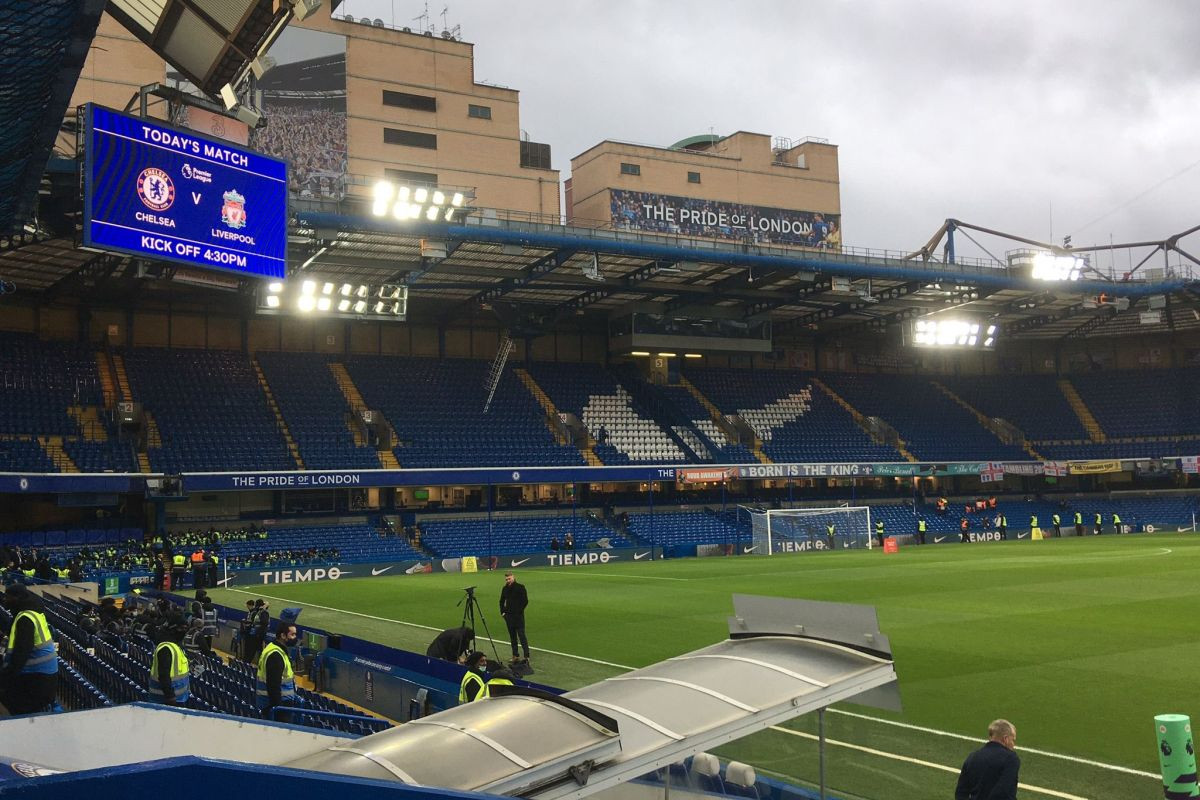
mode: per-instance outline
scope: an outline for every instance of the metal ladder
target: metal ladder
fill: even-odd
[[[486,381],[487,395],[482,412],[487,413],[494,395],[502,376],[505,365],[514,346],[514,342],[507,330],[504,330],[498,350],[492,364]]]

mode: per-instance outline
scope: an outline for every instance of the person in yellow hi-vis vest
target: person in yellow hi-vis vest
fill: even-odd
[[[1037,515],[1033,514],[1030,521],[1031,540],[1042,540],[1043,536],[1039,525],[1039,521]]]
[[[1074,521],[1076,536],[1084,536],[1084,529],[1082,513],[1077,510],[1074,515]]]
[[[1119,515],[1115,511],[1112,515],[1112,522],[1115,534],[1119,534],[1123,532],[1123,528],[1121,519]]]

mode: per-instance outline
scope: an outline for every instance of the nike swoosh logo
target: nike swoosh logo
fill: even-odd
[[[1028,533],[1019,533],[1017,539],[1022,539],[1029,535]]]
[[[218,580],[218,585],[223,585],[227,584],[234,579],[230,577]]]
[[[514,568],[518,567],[531,560],[528,558],[517,560],[515,559],[510,562],[510,566]]]
[[[1178,529],[1177,527],[1177,532],[1192,532],[1193,528],[1185,528],[1179,527]]]
[[[636,560],[640,560],[649,555],[650,555],[649,551],[642,553],[635,553],[633,557],[635,561]]]
[[[371,571],[372,576],[377,576],[385,573],[393,568],[393,566],[389,566],[381,569],[372,568]]]
[[[758,549],[757,545],[750,547],[743,547],[743,554],[747,554],[753,552]]]
[[[935,537],[935,543],[940,543],[946,539],[947,537],[943,536],[941,537]]]

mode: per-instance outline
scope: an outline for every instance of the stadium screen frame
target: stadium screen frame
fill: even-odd
[[[116,252],[239,274],[249,278],[282,279],[287,275],[288,162],[229,142],[88,103],[85,107],[83,184],[84,208],[82,246],[87,249]]]

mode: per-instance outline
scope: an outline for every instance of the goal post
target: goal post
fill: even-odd
[[[738,506],[739,530],[748,531],[749,546],[741,547],[742,553],[767,555],[815,550],[872,549],[875,545],[871,530],[871,512],[868,506],[846,506],[821,508],[767,509],[750,506]]]

